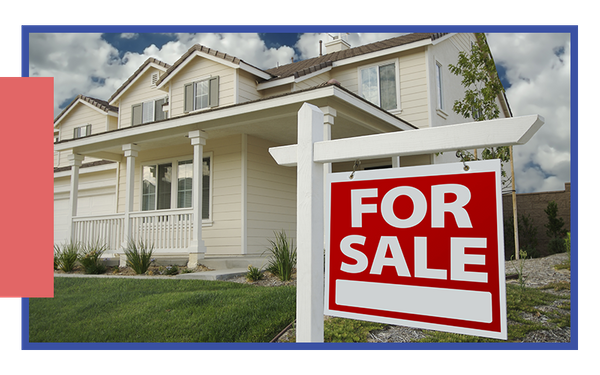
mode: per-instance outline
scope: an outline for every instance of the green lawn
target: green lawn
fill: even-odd
[[[55,297],[51,299],[29,299],[29,342],[268,342],[295,318],[296,288],[291,286],[275,287],[259,287],[227,282],[193,280],[159,279],[138,280],[131,279],[55,278]],[[549,329],[540,324],[524,319],[523,314],[535,314],[539,312],[538,308],[564,298],[539,290],[507,284],[507,299],[508,341],[520,341],[531,331]],[[338,318],[333,318],[325,322],[325,342],[366,342],[369,330],[380,329],[385,325]],[[419,342],[497,342],[498,340],[440,332],[428,331],[426,337]],[[565,312],[561,314],[546,314],[555,327],[570,326],[570,306],[567,301],[558,307]],[[557,290],[570,287],[567,283],[553,286]]]
[[[29,299],[29,342],[268,342],[295,318],[296,288],[287,286],[266,288],[227,282],[194,280],[158,279],[141,280],[129,279],[62,278],[55,278],[55,298]]]

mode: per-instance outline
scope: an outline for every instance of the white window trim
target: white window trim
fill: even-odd
[[[156,102],[160,100],[167,99],[168,101],[168,96],[162,95],[162,96],[151,99],[145,100],[141,102],[142,106],[142,124],[144,124],[156,121],[155,118],[155,114],[156,114],[155,110]],[[149,103],[152,102],[153,111],[152,112],[152,120],[147,122],[143,122],[143,106],[145,103]],[[165,114],[165,119],[167,119],[169,114]]]
[[[435,77],[436,99],[436,113],[441,117],[445,119],[448,117],[444,103],[445,98],[444,91],[443,70],[443,66],[440,62],[436,60],[435,63]]]
[[[85,135],[77,137],[72,138],[75,139],[77,139],[86,137],[92,134],[92,126],[89,122],[88,124],[86,124],[74,127],[73,129],[74,133],[76,129],[88,129],[89,126],[89,135],[87,131],[87,130]],[[79,133],[81,133],[80,131]]]
[[[362,99],[362,88],[360,83],[361,71],[375,66],[380,67],[378,66],[388,65],[394,63],[395,67],[396,93],[397,107],[396,109],[388,110],[388,112],[397,115],[402,112],[400,92],[400,79],[399,58],[394,58],[396,59],[387,60],[369,64],[367,65],[362,65],[357,68],[357,76],[358,94]]]
[[[209,106],[204,108],[196,109],[195,106],[195,96],[196,84],[203,81],[209,80],[214,77],[217,77],[210,74],[209,75],[203,76],[199,78],[195,78],[191,80],[189,80],[183,83],[184,91],[184,101],[185,99],[185,86],[189,84],[192,84],[193,90],[192,89],[193,95],[192,103],[193,109],[188,112],[187,113],[187,114],[205,111],[212,108]]]
[[[175,182],[178,178],[177,171],[178,173],[177,163],[181,161],[186,161],[193,160],[193,154],[172,158],[168,158],[142,162],[140,165],[139,207],[139,212],[148,212],[165,211],[157,209],[142,211],[143,199],[143,168],[146,166],[157,166],[161,164],[171,164],[172,168],[171,195],[171,202],[169,211],[178,210],[189,210],[192,208],[177,208],[177,194],[178,184]],[[202,159],[209,158],[209,217],[202,220],[203,226],[213,226],[213,170],[213,151],[203,153]],[[158,192],[155,193],[155,207],[157,207],[157,202]]]

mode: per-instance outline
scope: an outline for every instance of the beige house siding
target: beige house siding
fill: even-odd
[[[252,254],[262,254],[269,246],[268,239],[274,239],[274,232],[284,230],[289,238],[293,238],[295,244],[296,232],[296,168],[278,166],[268,152],[268,148],[276,145],[263,139],[247,136],[247,253]]]
[[[100,112],[81,103],[76,103],[72,109],[60,123],[59,128],[59,141],[73,139],[73,132],[76,127],[84,126],[90,124],[92,127],[92,134],[103,132],[107,130],[107,119],[108,115]],[[69,165],[67,152],[63,152],[59,153],[55,152],[55,167],[63,167]],[[96,161],[99,159],[86,157],[83,162],[86,163]]]
[[[415,51],[409,51],[400,55],[400,84],[401,106],[402,111],[400,115],[401,118],[420,128],[429,127],[427,83],[427,68],[424,49],[420,49]]]
[[[242,220],[240,211],[242,199],[241,194],[242,183],[241,178],[241,134],[228,137],[208,140],[205,149],[205,153],[212,153],[212,180],[212,226],[204,227],[203,232],[204,241],[208,249],[208,254],[223,255],[236,255],[241,254],[241,230]]]
[[[299,82],[294,85],[294,91],[308,88],[317,86],[330,80],[331,76],[330,71],[328,71],[310,78],[303,80]]]
[[[238,103],[241,103],[254,100],[261,99],[262,97],[261,93],[256,89],[256,78],[252,75],[244,70],[238,69]]]

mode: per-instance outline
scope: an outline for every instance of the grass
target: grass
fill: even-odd
[[[295,306],[296,288],[291,286],[260,288],[247,285],[226,282],[195,280],[152,280],[73,278],[56,278],[55,283],[55,297],[50,299],[29,299],[29,342],[268,342],[295,318]]]
[[[30,342],[268,342],[295,318],[295,306],[296,288],[292,286],[261,288],[235,283],[195,280],[157,280],[56,278],[55,283],[55,297],[51,299],[30,299],[29,305],[30,321]],[[570,301],[563,301],[555,307],[567,311],[563,314],[542,311],[538,308],[566,298],[536,289],[507,284],[508,342],[522,341],[531,331],[546,330],[547,326],[525,319],[525,315],[546,315],[549,321],[560,328],[570,326]],[[370,331],[385,328],[383,324],[331,317],[324,322],[324,342],[366,342]],[[459,343],[464,342],[505,342],[481,337],[434,331],[424,331],[427,336],[417,342]],[[549,284],[546,289],[565,290],[571,288],[569,283]]]

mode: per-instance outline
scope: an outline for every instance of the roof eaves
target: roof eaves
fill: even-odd
[[[79,100],[83,101],[97,108],[106,113],[112,112],[114,113],[118,113],[118,107],[112,106],[106,101],[98,99],[85,96],[81,94],[74,98],[72,102],[64,108],[61,112],[54,120],[55,126],[62,118],[64,116],[70,111]]]
[[[175,119],[179,119],[222,110],[249,105],[254,103],[266,101],[307,92],[325,87],[334,86],[374,108],[395,117],[401,122],[414,129],[419,129],[416,126],[388,112],[347,89],[342,87],[340,83],[334,80],[329,80],[318,85],[295,91],[288,92],[264,98],[257,99],[237,104],[209,109],[203,111],[199,113],[191,113],[179,116]],[[84,138],[88,139],[103,134],[123,131],[131,128],[131,126],[99,133],[93,134]],[[141,127],[171,120],[170,118],[162,120],[136,125],[133,127]],[[56,144],[62,144],[81,139],[82,138],[58,141]]]

